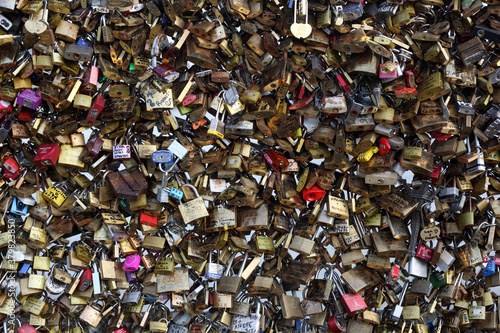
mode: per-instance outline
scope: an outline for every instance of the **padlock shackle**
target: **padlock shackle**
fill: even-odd
[[[181,188],[185,186],[189,187],[190,188],[194,191],[197,198],[200,197],[198,192],[195,186],[194,186],[190,184],[184,184],[180,186],[182,187]]]
[[[403,302],[405,299],[405,295],[409,286],[409,280],[406,280],[403,286],[403,290],[401,292],[401,298],[399,303],[397,304],[400,306],[402,306]]]
[[[333,281],[337,288],[341,294],[342,295],[346,294],[346,292],[341,283],[340,277],[337,272],[334,271],[331,273],[333,277]]]
[[[496,226],[496,224],[494,223],[482,222],[478,227],[477,231],[479,231],[481,228],[486,227],[484,228],[489,227]],[[493,221],[495,218],[496,217],[493,217]]]
[[[232,265],[236,255],[236,253],[233,253],[228,261],[226,269],[224,273],[225,276],[229,276],[229,275],[231,268]],[[216,281],[215,281],[216,283],[218,282]]]
[[[158,166],[161,171],[165,173],[170,173],[174,168],[180,160],[181,159],[177,157],[177,158],[170,168],[167,170],[165,170],[165,164],[167,163],[158,163]]]
[[[248,251],[246,251],[242,259],[240,256],[241,263],[238,274],[238,277],[241,277],[243,272],[245,268],[246,263],[248,260],[248,255],[249,255]]]

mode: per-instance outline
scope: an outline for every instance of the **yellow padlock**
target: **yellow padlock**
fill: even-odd
[[[63,204],[67,197],[65,193],[60,189],[52,185],[46,190],[43,194],[44,199],[51,203],[53,205],[57,208],[61,206]]]

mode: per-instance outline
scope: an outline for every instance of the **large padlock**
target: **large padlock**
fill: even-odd
[[[200,197],[196,188],[189,184],[183,185],[192,189],[195,193],[195,199],[182,203],[179,207],[180,212],[185,223],[188,224],[198,219],[208,217],[209,215],[205,205],[204,200]]]

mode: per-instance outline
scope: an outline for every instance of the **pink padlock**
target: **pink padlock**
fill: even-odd
[[[398,77],[397,69],[390,73],[386,73],[382,71],[383,64],[380,64],[379,69],[379,78],[382,79],[393,79]]]
[[[128,256],[127,256],[124,263],[123,264],[122,269],[125,271],[127,271],[131,272],[136,271],[139,269],[139,265],[141,261],[139,255],[130,255]]]
[[[5,113],[11,113],[12,111],[12,105],[10,101],[2,100],[0,98],[0,112]]]
[[[32,326],[28,324],[30,323],[25,323],[16,330],[20,333],[35,333],[37,332],[35,328]]]
[[[499,257],[498,253],[495,253],[494,259],[495,265],[499,265],[500,267],[500,255]]]

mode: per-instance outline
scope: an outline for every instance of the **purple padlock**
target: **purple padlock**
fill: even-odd
[[[42,102],[42,98],[34,91],[30,89],[26,89],[20,93],[17,97],[17,103],[26,107],[34,110],[39,106],[40,106]]]
[[[136,282],[137,281],[137,277],[136,272],[134,272],[126,271],[125,274],[126,272],[127,281],[130,283]]]
[[[123,264],[122,269],[127,272],[133,272],[138,270],[139,269],[139,265],[141,261],[140,256],[138,255],[130,255],[128,256],[127,256],[124,263]]]

